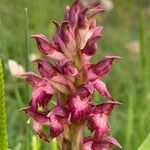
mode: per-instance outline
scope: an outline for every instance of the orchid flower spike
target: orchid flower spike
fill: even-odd
[[[107,150],[113,146],[121,147],[117,140],[112,137],[108,119],[115,107],[121,103],[115,101],[112,95],[105,84],[102,80],[105,75],[111,70],[114,62],[121,58],[118,56],[105,56],[95,64],[92,64],[91,59],[93,55],[95,55],[98,49],[97,42],[102,36],[103,27],[96,24],[96,15],[105,11],[105,9],[101,3],[96,3],[86,6],[78,0],[74,0],[74,2],[71,6],[67,6],[65,11],[64,20],[60,23],[54,22],[56,29],[54,36],[50,39],[41,33],[30,36],[36,41],[37,47],[39,50],[45,57],[36,58],[33,62],[38,66],[39,76],[32,72],[28,72],[21,75],[21,77],[26,79],[33,89],[32,95],[30,101],[27,106],[20,110],[23,111],[31,117],[33,121],[33,129],[39,136],[39,137],[48,142],[53,138],[56,138],[59,142],[60,149],[67,150]],[[93,95],[96,90],[104,97],[104,102],[96,105],[93,101]],[[91,136],[84,138],[83,131],[85,127],[88,127],[91,132]],[[49,133],[44,130],[44,126],[48,128]]]

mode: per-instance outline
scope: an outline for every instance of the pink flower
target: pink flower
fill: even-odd
[[[47,142],[52,138],[57,137],[62,149],[66,150],[70,149],[70,145],[73,145],[76,150],[82,149],[85,150],[107,150],[114,145],[121,148],[120,144],[115,139],[110,136],[111,132],[108,121],[108,117],[110,116],[114,106],[120,104],[113,99],[113,98],[102,79],[111,69],[114,60],[121,58],[118,56],[105,56],[97,64],[92,64],[91,57],[96,53],[98,48],[96,43],[102,36],[102,26],[97,26],[96,21],[96,14],[106,11],[101,4],[95,3],[88,7],[81,4],[79,0],[75,0],[72,6],[68,6],[66,7],[64,19],[61,23],[53,22],[56,27],[56,32],[50,41],[44,34],[36,34],[30,37],[35,38],[38,48],[46,57],[42,58],[36,58],[33,62],[37,63],[38,67],[39,75],[29,72],[22,75],[33,88],[32,96],[28,106],[21,110],[24,111],[33,119],[33,128],[38,135]],[[106,98],[106,101],[100,104],[95,104],[93,101],[93,94],[96,89],[100,94]],[[83,137],[83,130],[85,126],[89,127],[92,136],[88,137]],[[49,132],[47,135],[43,129],[44,125],[48,128]],[[48,107],[51,102],[52,107]],[[51,58],[49,62],[49,57]]]
[[[57,106],[55,107],[51,110],[47,112],[41,112],[37,110],[36,110],[31,106],[30,106],[22,109],[21,110],[26,112],[29,116],[33,118],[34,122],[33,123],[33,128],[41,138],[48,142],[49,142],[50,138],[56,137],[62,133],[64,129],[63,123],[64,124],[66,122],[68,115],[64,108],[60,106]],[[46,126],[49,127],[50,133],[49,131],[49,135],[45,135],[47,134],[41,129],[42,126]]]
[[[105,101],[107,102],[97,105],[93,105],[93,107],[92,111],[89,116],[88,119],[88,121],[89,127],[92,132],[95,131],[95,139],[101,139],[105,136],[111,135],[110,134],[110,129],[108,123],[107,116],[110,115],[114,106],[119,104],[118,102],[114,101]]]
[[[108,137],[103,139],[100,141],[95,142],[93,138],[90,137],[84,140],[83,150],[107,150],[113,146],[117,146],[118,148],[122,148],[122,147],[117,141],[117,140],[112,137]]]
[[[74,96],[71,97],[68,101],[68,109],[71,114],[71,118],[70,119],[72,123],[77,122],[82,120],[83,121],[87,117],[91,110],[90,99],[91,101],[91,95],[93,92],[93,86],[89,85],[85,85],[81,86],[78,90],[77,88],[77,91]]]

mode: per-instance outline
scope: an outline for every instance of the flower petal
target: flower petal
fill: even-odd
[[[111,95],[108,90],[105,84],[105,83],[100,80],[96,80],[95,84],[94,85],[94,86],[98,92],[99,91],[103,96],[111,97]]]
[[[89,56],[94,55],[97,49],[97,47],[96,43],[98,39],[101,39],[99,38],[103,35],[101,34],[102,32],[103,27],[101,26],[98,27],[94,27],[93,30],[93,34],[89,40],[88,40],[86,45],[85,46],[83,50],[82,48],[82,52]]]
[[[103,28],[102,26],[96,26],[98,27],[94,27],[94,31],[92,37],[93,38],[97,37],[101,37],[102,36],[102,32]]]
[[[109,127],[107,121],[107,117],[106,115],[94,114],[92,115],[90,115],[88,119],[88,122],[89,128],[92,132],[95,131],[95,136],[97,140],[98,138],[98,140],[102,138],[103,135],[105,135],[109,134]]]
[[[36,121],[42,124],[48,125],[49,124],[49,120],[45,113],[39,112],[34,109],[30,106],[26,107],[20,110],[25,112]]]
[[[51,135],[52,137],[56,137],[60,135],[64,130],[63,125],[59,122],[55,116],[51,116],[49,117],[50,123],[50,129]]]
[[[49,56],[50,57],[55,59],[59,61],[68,59],[62,54],[63,53],[57,51],[49,42],[46,36],[42,34],[34,34],[36,35],[32,35],[31,37],[36,39],[38,48],[42,53]]]
[[[60,135],[64,130],[64,125],[67,120],[68,116],[68,115],[65,109],[63,108],[65,107],[58,106],[54,107],[48,114],[47,117],[49,117],[50,123],[50,127],[51,135],[52,137],[56,137]]]
[[[88,18],[92,18],[93,17],[97,14],[105,11],[105,8],[101,5],[99,5],[89,10],[87,14],[88,16]]]
[[[40,58],[37,59],[33,61],[38,63],[38,69],[42,77],[51,78],[56,74],[56,69],[51,65],[44,59]]]
[[[94,91],[94,89],[92,83],[88,83],[84,85],[81,85],[77,90],[76,94],[78,97],[79,95],[81,99],[88,98],[90,96],[91,97]]]
[[[41,130],[41,124],[38,122],[34,121],[33,124],[33,128],[37,134],[38,134],[40,138],[48,142],[49,142],[49,140],[45,133]]]
[[[121,150],[122,146],[118,143],[118,141],[112,137],[107,137],[105,138],[100,141],[94,142],[92,146],[93,150],[109,150],[107,149],[113,147],[111,146],[116,146],[120,148]]]
[[[36,109],[38,109],[38,106],[42,106],[43,108],[47,108],[47,106],[49,102],[51,99],[52,95],[48,94],[40,88],[39,88],[35,90],[34,90],[32,94],[31,106]]]
[[[27,82],[36,89],[39,88],[44,91],[48,94],[52,94],[51,95],[55,93],[54,90],[50,85],[47,80],[44,79],[31,72],[26,72],[25,74],[21,75],[21,77],[26,78]]]
[[[116,59],[120,59],[120,57],[118,56],[105,56],[100,62],[94,65],[90,68],[89,69],[88,79],[90,80],[94,80],[102,77],[108,72],[109,72],[112,66],[113,61]]]
[[[120,148],[121,150],[122,148],[122,147],[115,138],[111,137],[107,137],[104,141],[105,141],[111,145],[109,146],[114,145]]]
[[[51,65],[52,64],[49,64],[47,60],[40,58],[37,59],[33,62],[37,62],[39,66],[38,67],[39,71],[41,75],[42,76],[52,80],[56,82],[57,83],[65,85],[70,85],[72,84],[68,82],[70,81],[68,80],[61,74],[60,73],[56,67]]]
[[[79,4],[79,0],[75,0],[73,4],[70,8],[69,15],[69,21],[71,22],[71,26],[73,26],[75,28],[78,22],[78,17],[80,10]]]
[[[83,150],[93,150],[92,147],[93,141],[88,141],[86,142],[85,142],[83,146]]]
[[[88,101],[89,100],[82,100],[81,101],[80,96],[75,96],[77,97],[73,97],[69,100],[68,105],[68,110],[71,114],[71,118],[70,119],[72,123],[77,122],[81,120],[86,118],[90,111],[90,105]]]
[[[47,115],[47,117],[50,117],[51,115],[55,115],[55,116],[63,118],[67,118],[68,116],[67,112],[66,111],[65,107],[57,105],[57,106],[52,109]]]
[[[26,78],[27,81],[31,86],[36,87],[42,82],[42,78],[34,73],[32,72],[27,72],[23,74],[19,77]]]
[[[97,105],[93,106],[93,113],[96,114],[101,114],[110,115],[115,105],[119,105],[120,103],[116,101],[105,101],[107,102]]]
[[[69,21],[69,17],[70,7],[71,6],[67,5],[65,10],[64,19],[65,21]]]
[[[41,34],[34,34],[36,35],[32,35],[31,38],[35,38],[37,43],[38,48],[42,53],[48,55],[46,54],[53,53],[54,50],[51,46],[48,39],[45,35]]]
[[[92,36],[94,31],[92,30],[94,29],[89,29],[89,25],[87,28],[79,28],[77,35],[77,44],[78,48],[83,49],[85,46],[87,42]]]
[[[91,38],[88,40],[86,45],[82,51],[82,53],[86,53],[84,54],[91,56],[89,55],[94,55],[96,53],[97,47],[96,43],[97,41],[100,37],[94,37],[96,38]]]
[[[72,76],[76,76],[78,72],[76,68],[76,66],[75,68],[71,62],[67,62],[63,64],[61,64],[61,67],[62,71],[65,75]]]

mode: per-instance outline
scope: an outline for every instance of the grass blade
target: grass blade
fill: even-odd
[[[28,14],[28,10],[26,6],[25,11],[25,26],[26,24],[25,29],[25,67],[26,71],[29,71],[29,63],[28,59],[29,53],[29,36],[28,38],[29,34],[29,27]],[[26,133],[25,146],[25,150],[30,150],[31,148],[30,149],[30,144],[29,144],[31,141],[32,132],[29,126],[27,124],[26,129]],[[24,99],[28,100],[29,99],[30,91],[28,84],[26,82],[26,98]]]
[[[146,62],[147,64],[146,55],[146,25],[145,14],[144,16],[143,12],[141,12],[140,19],[140,52],[141,66],[141,70],[142,86],[144,87],[146,86],[147,76],[147,70],[146,66],[147,68],[146,64],[147,66]]]
[[[4,92],[4,85],[3,76],[3,72],[1,60],[0,58],[0,148],[3,150],[8,150],[8,139],[7,135],[6,122],[6,114],[5,107]]]
[[[29,9],[25,8],[25,21],[26,25],[25,29],[26,27],[25,32],[25,67],[26,71],[29,71],[30,68],[29,69],[29,65],[30,67],[28,57],[29,55],[29,38],[28,40],[29,36],[28,38],[29,34],[29,27],[28,14],[28,10]],[[26,91],[27,91],[26,95],[26,99],[28,99],[30,92],[28,84],[26,84]]]
[[[28,14],[28,10],[29,9],[25,8],[25,16],[26,24],[25,37],[25,51],[26,49],[25,54],[25,67],[28,72],[29,69],[29,62],[28,58],[29,54],[29,27]]]
[[[4,24],[3,26],[1,18],[0,16],[0,36],[1,34],[0,41],[0,47],[1,51],[0,52],[0,57],[3,59],[1,60],[8,61],[9,57],[9,54],[6,42],[5,33],[5,29],[3,28]]]
[[[141,145],[138,149],[139,150],[149,150],[150,148],[150,133],[148,136]]]
[[[52,150],[57,150],[58,149],[57,146],[57,141],[54,137],[54,139],[52,139],[51,144],[52,145],[50,145]]]
[[[37,135],[33,135],[32,138],[32,150],[41,150],[41,144],[40,139]]]
[[[144,69],[146,64],[145,48],[146,44],[145,33],[145,17],[143,13],[141,11],[140,22],[140,47],[141,51],[140,49],[141,63],[143,69]]]

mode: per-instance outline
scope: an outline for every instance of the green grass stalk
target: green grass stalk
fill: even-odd
[[[6,115],[5,104],[4,89],[3,73],[2,65],[1,60],[0,58],[0,149],[4,150],[8,150],[8,139],[7,135],[6,122]]]
[[[0,19],[0,36],[1,34],[0,42],[0,46],[1,50],[0,51],[1,52],[0,55],[1,58],[5,60],[3,61],[8,61],[9,57],[9,53],[7,48],[6,39],[4,35],[5,35],[5,30],[4,30],[1,18]]]
[[[134,83],[133,85],[132,80],[129,82],[130,84],[129,88],[130,94],[128,98],[128,110],[127,121],[126,130],[125,145],[125,149],[129,150],[132,149],[132,141],[133,131],[134,129],[133,130],[134,122],[134,116],[135,118],[134,113],[134,109],[135,105],[134,100],[135,100],[134,98],[135,96],[133,88],[134,90]]]
[[[149,134],[142,144],[140,146],[138,149],[139,150],[149,150],[150,146],[150,134]]]
[[[32,150],[41,150],[41,145],[39,136],[35,135],[33,135],[32,138]]]
[[[25,8],[25,26],[26,24],[25,29],[25,68],[27,72],[29,69],[29,62],[28,58],[29,54],[29,27],[28,14],[28,10],[29,9]],[[25,150],[30,150],[31,148],[29,143],[31,143],[31,138],[32,134],[31,136],[32,133],[30,128],[29,125],[26,125],[26,131],[25,146]],[[28,84],[26,82],[26,94],[25,99],[27,100],[29,99],[30,91]]]
[[[28,58],[29,54],[29,27],[28,14],[28,10],[29,9],[25,8],[25,25],[26,23],[25,32],[25,67],[26,71],[29,71],[30,67],[28,66],[30,66]],[[26,93],[27,91],[26,95],[26,99],[30,98],[29,97],[30,92],[28,84],[26,82]]]
[[[144,12],[141,12],[140,17],[140,52],[141,64],[142,80],[143,86],[145,86],[146,78],[146,56],[145,52],[146,46],[146,35],[145,28],[145,24],[146,20],[145,22],[145,17],[143,13]]]
[[[58,150],[57,143],[57,141],[54,137],[54,139],[52,139],[50,144],[51,150]]]

